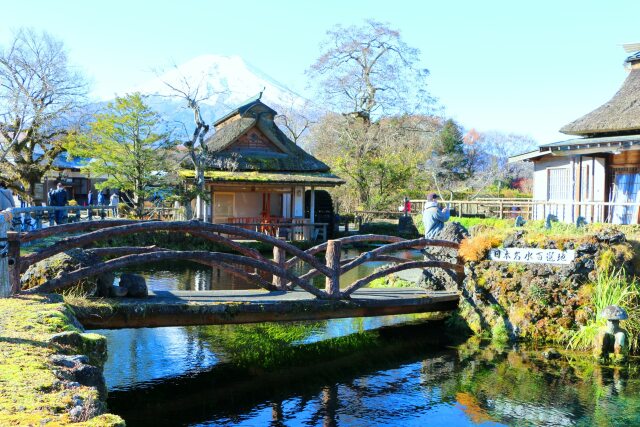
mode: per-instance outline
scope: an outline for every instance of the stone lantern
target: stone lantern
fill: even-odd
[[[609,305],[603,311],[601,316],[607,320],[606,326],[602,327],[595,339],[594,346],[594,356],[601,360],[608,360],[611,353],[613,353],[613,358],[615,362],[621,362],[627,359],[628,353],[628,343],[627,332],[619,326],[620,321],[628,319],[628,313],[622,308],[615,305]]]

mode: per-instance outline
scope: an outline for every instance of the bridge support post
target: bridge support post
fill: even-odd
[[[338,298],[340,294],[340,272],[341,246],[342,242],[338,240],[330,240],[327,242],[326,257],[326,266],[332,270],[331,276],[327,277],[325,283],[325,291],[331,298]]]
[[[9,237],[8,246],[8,255],[9,279],[11,287],[11,294],[18,294],[21,290],[21,283],[20,279],[22,266],[20,257],[21,245],[20,241],[16,233],[11,232]]]
[[[280,267],[284,269],[286,260],[286,252],[284,249],[274,246],[273,250],[273,254],[274,262]],[[285,279],[273,274],[272,283],[278,290],[286,290],[286,283]],[[287,230],[281,227],[278,231],[278,240],[286,240]]]
[[[9,243],[7,239],[7,234],[11,219],[0,213],[0,297],[7,297],[11,295],[11,285],[8,261],[9,260],[8,255]]]

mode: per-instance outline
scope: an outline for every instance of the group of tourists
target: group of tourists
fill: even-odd
[[[97,200],[94,201],[94,194],[91,189],[88,194],[87,204],[90,206],[109,206],[114,216],[118,216],[119,195],[115,190],[112,194],[108,189],[104,192],[100,191],[98,193]],[[47,206],[67,206],[69,203],[69,199],[67,191],[61,182],[57,182],[56,187],[48,192]],[[56,224],[60,224],[66,222],[66,211],[62,210],[55,210],[55,220]]]

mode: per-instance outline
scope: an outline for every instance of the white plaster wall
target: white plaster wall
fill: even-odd
[[[281,196],[283,196],[282,200],[283,208],[283,217],[288,218],[292,217],[291,216],[291,194],[289,193],[285,193]]]
[[[304,196],[305,190],[304,186],[295,187],[294,196],[294,217],[301,218],[304,216]]]
[[[605,158],[596,158],[594,168],[594,201],[605,201],[607,196],[607,190],[605,186],[605,175],[606,177]]]
[[[548,168],[565,168],[571,170],[572,166],[572,157],[563,157],[554,157],[534,162],[534,176],[533,199],[537,201],[548,201]],[[534,219],[545,219],[548,214],[553,214],[557,216],[560,221],[571,222],[572,218],[571,210],[570,206],[546,206],[542,204],[534,206]],[[574,185],[573,178],[573,174],[569,171],[570,180],[565,184],[573,189]]]

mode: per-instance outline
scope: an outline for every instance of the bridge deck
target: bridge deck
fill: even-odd
[[[458,308],[459,294],[448,292],[429,292],[416,288],[363,288],[355,292],[350,300],[320,300],[305,291],[298,290],[290,292],[255,290],[195,291],[156,291],[145,299],[96,300],[85,305],[75,307],[76,314],[82,324],[88,329],[107,329],[176,326],[251,323],[278,321],[317,320],[335,318],[358,317],[443,311],[450,311]]]

